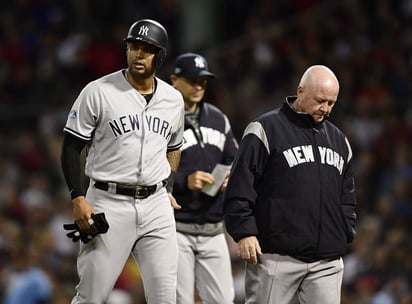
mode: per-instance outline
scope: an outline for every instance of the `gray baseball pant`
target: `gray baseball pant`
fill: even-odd
[[[259,257],[259,262],[255,265],[247,263],[246,269],[245,282],[246,304],[311,304],[315,303],[330,304],[339,304],[341,296],[341,288],[344,266],[341,258],[330,261],[322,260],[310,263],[303,262],[288,256],[284,256],[277,254],[264,254]]]
[[[229,251],[224,233],[213,236],[198,236],[177,232],[177,236],[179,252],[178,257],[179,255],[177,282],[177,304],[193,304],[195,287],[196,286],[203,303],[212,304],[229,304],[233,303],[234,295],[234,288],[231,267],[231,263]]]

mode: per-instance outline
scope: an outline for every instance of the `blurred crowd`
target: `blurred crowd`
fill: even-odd
[[[30,299],[46,299],[55,304],[69,303],[77,281],[76,266],[77,245],[66,238],[62,225],[73,221],[70,199],[60,171],[60,150],[63,126],[72,103],[84,85],[98,77],[125,67],[125,46],[122,41],[131,23],[142,18],[156,19],[164,25],[169,33],[170,43],[167,62],[157,74],[168,82],[172,61],[180,52],[193,51],[205,55],[218,79],[210,82],[206,99],[220,107],[229,117],[236,136],[239,140],[247,123],[257,115],[282,103],[287,95],[294,95],[301,73],[311,64],[325,64],[333,70],[340,81],[341,89],[331,120],[347,134],[354,152],[358,205],[357,235],[344,258],[345,266],[342,293],[342,304],[412,304],[412,0],[349,0],[345,1],[309,0],[263,0],[257,1],[235,0],[162,0],[156,1],[122,0],[18,0],[1,2],[0,10],[0,298],[6,304],[31,304]],[[144,304],[144,295],[138,270],[130,260],[119,279],[108,303],[114,304]],[[228,236],[232,256],[237,304],[243,302],[243,263],[238,259],[235,244]]]

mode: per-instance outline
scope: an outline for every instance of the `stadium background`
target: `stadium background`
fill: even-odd
[[[345,272],[342,292],[344,304],[412,304],[412,150],[412,0],[323,1],[319,0],[263,0],[257,1],[235,0],[165,0],[153,1],[111,0],[17,0],[1,2],[0,8],[0,297],[4,297],[13,278],[37,275],[40,285],[43,274],[53,283],[50,304],[69,303],[76,283],[76,246],[66,238],[61,224],[72,221],[69,197],[61,175],[59,159],[62,130],[69,108],[82,87],[89,81],[126,66],[123,39],[132,21],[143,18],[153,18],[162,23],[168,31],[170,40],[168,59],[157,75],[168,81],[173,60],[179,53],[189,51],[199,52],[208,58],[210,68],[219,78],[211,82],[206,98],[224,110],[230,118],[235,135],[239,139],[247,122],[258,114],[279,105],[287,95],[294,94],[298,78],[308,65],[325,64],[334,69],[341,84],[339,99],[331,118],[349,137],[354,151],[359,206],[358,233],[345,258]],[[130,260],[118,282],[109,303],[144,304],[139,272]],[[228,239],[231,248],[236,290],[236,303],[243,303],[243,265],[239,260],[233,243]]]

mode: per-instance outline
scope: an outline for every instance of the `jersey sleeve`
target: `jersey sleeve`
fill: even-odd
[[[238,153],[236,155],[229,180],[224,199],[224,220],[228,232],[236,242],[245,237],[250,236],[256,236],[259,232],[253,214],[254,206],[256,201],[257,195],[255,187],[263,173],[265,167],[269,156],[269,148],[264,130],[260,123],[255,122],[248,125],[241,140]]]
[[[177,114],[176,122],[172,131],[172,133],[170,139],[168,143],[167,150],[170,151],[178,149],[183,145],[183,141],[184,123],[184,104],[182,99],[181,105],[181,109],[178,115]]]
[[[66,132],[84,141],[89,141],[92,139],[93,133],[97,123],[99,115],[99,106],[98,101],[99,99],[95,83],[90,83],[83,89],[75,101],[70,111],[64,128],[64,132]]]

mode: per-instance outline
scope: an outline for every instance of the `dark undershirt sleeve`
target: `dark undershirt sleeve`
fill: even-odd
[[[73,199],[79,196],[84,196],[85,192],[82,181],[81,166],[81,153],[87,142],[79,139],[69,134],[65,133],[62,146],[61,159],[61,163],[62,171],[72,199]]]

